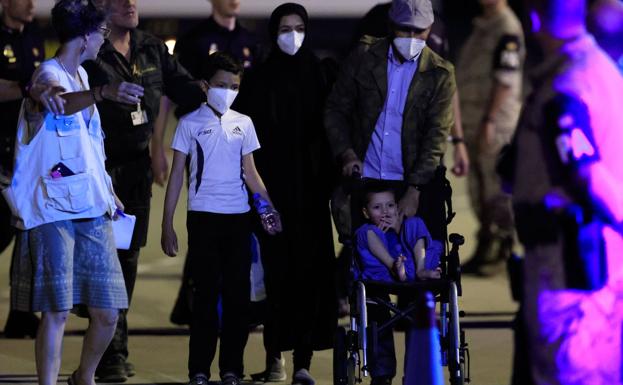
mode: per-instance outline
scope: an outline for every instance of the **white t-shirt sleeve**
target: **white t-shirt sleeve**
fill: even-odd
[[[260,144],[256,134],[254,126],[251,119],[249,117],[246,123],[246,128],[244,134],[243,142],[242,147],[242,156],[246,155],[260,148]]]
[[[188,155],[190,151],[192,143],[192,137],[188,126],[182,119],[178,124],[173,138],[171,148],[178,151]]]

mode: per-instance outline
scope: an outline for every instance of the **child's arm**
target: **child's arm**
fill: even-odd
[[[253,154],[249,153],[250,154],[243,155],[242,162],[245,179],[245,183],[250,190],[253,194],[258,193],[274,208],[274,206],[268,194],[267,190],[261,177],[255,165]]]
[[[440,269],[431,270],[427,270],[425,264],[425,249],[426,243],[425,238],[419,238],[414,247],[413,252],[415,260],[416,268],[416,274],[419,279],[436,279],[440,278],[441,274]]]
[[[406,273],[404,265],[404,257],[399,257],[398,259],[394,259],[390,254],[381,240],[373,230],[367,230],[368,247],[371,253],[378,259],[401,281],[406,280]]]
[[[162,224],[161,245],[163,252],[171,257],[176,256],[178,249],[177,237],[173,225],[173,219],[176,207],[179,197],[184,177],[184,172],[187,155],[179,151],[175,150],[171,170],[171,174],[167,186],[165,198]]]
[[[252,153],[247,153],[249,154],[243,155],[242,162],[245,179],[245,183],[253,194],[258,193],[274,208],[274,205],[269,196],[263,181],[256,167]],[[282,228],[281,222],[278,213],[275,217],[276,222],[274,229],[274,233],[281,232]],[[273,232],[269,231],[272,235]]]

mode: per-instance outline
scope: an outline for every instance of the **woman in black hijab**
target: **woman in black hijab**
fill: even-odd
[[[276,208],[281,214],[283,232],[276,236],[259,238],[265,273],[268,306],[264,332],[264,343],[267,353],[266,371],[253,376],[255,380],[274,381],[286,380],[281,351],[293,349],[293,384],[312,385],[314,381],[309,372],[313,350],[332,348],[333,335],[337,324],[337,310],[334,277],[335,258],[329,208],[329,201],[334,170],[322,120],[324,102],[330,88],[321,63],[308,47],[307,40],[308,14],[303,6],[287,2],[276,8],[270,17],[269,28],[272,49],[266,61],[249,74],[243,82],[236,109],[252,117],[262,147],[257,153],[256,161],[269,188]]]

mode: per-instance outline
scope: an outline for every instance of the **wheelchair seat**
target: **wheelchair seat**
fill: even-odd
[[[374,357],[376,333],[386,329],[390,329],[402,319],[413,321],[415,307],[412,303],[399,306],[390,302],[388,298],[389,294],[410,298],[423,291],[432,293],[439,306],[437,317],[442,354],[442,366],[448,366],[450,385],[462,385],[469,380],[469,354],[465,340],[465,335],[460,325],[460,313],[457,298],[462,294],[460,278],[459,248],[464,242],[463,237],[457,234],[447,234],[447,226],[454,216],[451,203],[452,190],[445,176],[445,167],[439,166],[432,181],[421,190],[419,215],[427,226],[434,242],[438,242],[439,255],[437,260],[442,272],[440,279],[418,280],[405,282],[364,279],[355,243],[351,238],[351,248],[353,252],[350,263],[349,297],[350,301],[350,329],[342,327],[337,329],[334,351],[334,385],[350,385],[362,381],[362,376],[368,376],[369,353]],[[383,306],[394,316],[380,326],[375,322],[368,323],[368,305]],[[350,202],[362,202],[361,198],[354,195]],[[372,336],[372,344],[368,343],[368,334]],[[354,205],[350,214],[357,213]],[[375,293],[382,294],[378,296],[370,295]],[[352,224],[357,223],[354,216]],[[427,264],[427,268],[433,268]]]

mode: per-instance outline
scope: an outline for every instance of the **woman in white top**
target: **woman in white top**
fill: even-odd
[[[67,380],[70,385],[93,385],[95,369],[114,332],[119,309],[127,308],[127,296],[113,238],[111,220],[117,210],[123,207],[114,194],[110,178],[106,173],[102,130],[95,103],[105,97],[118,102],[137,103],[143,92],[142,87],[128,83],[111,84],[90,90],[86,73],[80,64],[84,61],[95,58],[109,31],[105,24],[106,16],[88,0],[59,0],[52,10],[52,23],[58,35],[61,45],[55,57],[42,63],[32,78],[31,99],[25,100],[18,127],[15,166],[11,185],[3,192],[13,211],[15,225],[23,230],[18,243],[19,256],[14,263],[12,286],[13,302],[19,310],[42,311],[42,318],[35,345],[37,370],[40,385],[56,385],[61,359],[61,345],[66,319],[70,310],[88,310],[90,322],[85,337],[79,367]]]

